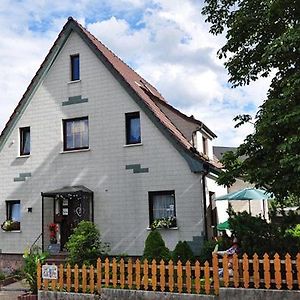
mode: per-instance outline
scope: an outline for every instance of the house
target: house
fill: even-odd
[[[229,203],[235,212],[241,212],[246,211],[254,216],[262,216],[269,221],[269,212],[268,201],[264,200],[255,200],[251,201],[239,200],[232,201],[217,201],[217,209],[219,213],[218,218],[220,222],[225,222],[228,218],[228,214],[226,213]],[[240,178],[236,178],[236,182],[227,188],[227,193],[231,193],[246,188],[251,188],[255,186],[255,185],[245,181]],[[235,147],[213,146],[213,153],[219,162],[225,153],[231,151],[235,152],[237,148]],[[241,157],[242,161],[247,157]]]
[[[7,221],[0,232],[0,246],[2,254],[20,254],[33,244],[38,244],[45,250],[50,246],[49,223],[58,223],[57,243],[62,251],[74,227],[82,220],[90,220],[97,224],[104,240],[110,244],[112,254],[126,253],[130,255],[141,255],[152,222],[163,217],[173,217],[174,221],[169,228],[160,230],[168,247],[173,250],[178,240],[187,240],[197,254],[204,239],[211,234],[212,215],[207,217],[207,210],[215,194],[220,195],[226,192],[215,183],[219,167],[212,154],[212,141],[216,136],[206,125],[192,117],[188,117],[170,105],[156,89],[121,60],[75,20],[69,18],[6,125],[0,137],[0,201],[1,223],[7,220],[13,220],[13,226]]]

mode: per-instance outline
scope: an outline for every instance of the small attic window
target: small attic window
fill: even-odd
[[[202,138],[203,148],[203,154],[208,155],[208,142],[207,138],[203,136]]]
[[[20,156],[29,155],[30,155],[30,127],[24,127],[19,129],[20,137]]]
[[[75,54],[77,55],[71,55],[71,81],[81,80],[80,79],[80,63],[79,54]]]

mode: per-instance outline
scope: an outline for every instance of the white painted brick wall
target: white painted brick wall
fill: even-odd
[[[5,144],[0,156],[0,221],[5,221],[5,200],[21,200],[22,214],[21,233],[9,233],[0,231],[1,247],[3,253],[22,253],[26,247],[31,245],[42,229],[41,193],[66,186],[75,185],[84,185],[94,191],[95,222],[101,230],[105,241],[110,243],[113,254],[126,252],[131,255],[138,255],[142,254],[149,224],[148,199],[148,191],[175,190],[178,230],[161,230],[168,247],[173,250],[178,240],[192,240],[193,236],[201,235],[203,222],[201,178],[191,172],[186,162],[142,111],[88,47],[76,34],[72,34],[42,84],[39,88]],[[62,148],[62,118],[89,116],[89,125],[90,151],[85,152],[61,154]],[[142,146],[125,147],[125,112],[140,111],[141,118]],[[18,127],[31,126],[31,154],[29,158],[18,158]],[[76,83],[68,83],[70,78],[70,55],[80,53],[80,73],[81,81]],[[78,95],[88,99],[88,103],[62,106],[62,102],[73,96]],[[132,170],[125,170],[126,164],[138,164],[149,169],[149,173],[133,174]],[[14,182],[13,178],[24,172],[32,172],[32,177],[23,182]],[[27,213],[27,207],[33,207],[33,213]],[[46,232],[45,239],[49,238]]]

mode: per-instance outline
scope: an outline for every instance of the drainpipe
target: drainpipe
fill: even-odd
[[[206,189],[206,176],[209,172],[209,167],[207,164],[203,164],[204,170],[202,174],[202,183],[203,197],[204,219],[204,239],[207,240],[208,240],[208,236],[207,221],[207,206]]]

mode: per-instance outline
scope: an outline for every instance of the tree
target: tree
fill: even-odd
[[[205,0],[206,5],[201,12],[207,16],[206,21],[211,23],[210,32],[217,35],[226,31],[227,42],[218,52],[218,57],[226,59],[225,65],[230,75],[229,81],[233,87],[247,85],[261,77],[273,76],[267,97],[259,109],[255,118],[253,134],[248,135],[242,144],[238,147],[236,152],[224,155],[223,163],[226,170],[219,176],[219,184],[231,185],[238,176],[247,181],[274,193],[276,197],[283,199],[292,194],[300,195],[300,186],[299,182],[300,174],[300,6],[297,0]],[[252,120],[249,115],[235,117],[238,122],[237,127]],[[239,160],[241,156],[246,157],[243,161]]]

